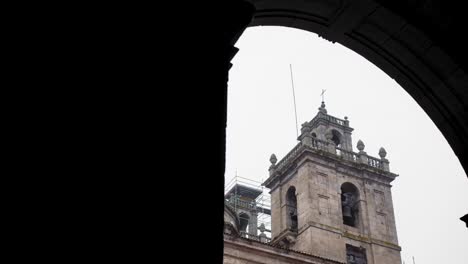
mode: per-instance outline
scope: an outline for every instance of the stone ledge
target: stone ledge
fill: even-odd
[[[346,263],[316,255],[279,246],[261,242],[255,240],[251,240],[247,238],[231,236],[231,235],[224,233],[224,243],[229,243],[236,247],[248,249],[261,252],[265,254],[270,254],[278,256],[289,259],[295,261],[301,261],[305,263],[312,263],[317,264],[317,261],[321,261],[318,263],[331,264],[344,264]],[[304,259],[304,257],[309,258],[311,259]],[[238,257],[237,255],[232,257]]]
[[[375,244],[389,248],[396,250],[401,251],[401,247],[392,243],[364,236],[359,235],[355,235],[345,231],[344,233],[343,231],[343,237],[345,237],[362,242],[364,242],[370,244]]]

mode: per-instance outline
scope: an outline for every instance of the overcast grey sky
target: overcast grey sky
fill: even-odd
[[[310,32],[284,27],[253,27],[246,30],[235,46],[241,49],[232,61],[233,65],[229,73],[227,145],[225,182],[232,179],[236,172],[240,176],[259,181],[268,178],[269,157],[274,152],[280,160],[297,142],[289,63],[292,64],[299,126],[306,121],[310,121],[316,114],[321,101],[320,92],[326,88],[325,101],[328,114],[341,118],[348,117],[353,131],[353,147],[356,152],[356,143],[360,139],[365,143],[365,152],[377,158],[380,146],[386,149],[391,171],[400,175],[393,183],[392,190],[399,244],[402,248],[402,260],[410,264],[414,255],[416,264],[468,264],[468,231],[459,218],[468,212],[468,180],[458,160],[442,134],[418,104],[392,79],[377,67],[355,52],[339,44],[333,44]]]

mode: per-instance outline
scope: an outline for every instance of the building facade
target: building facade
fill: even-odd
[[[240,230],[239,209],[231,207],[232,203],[226,204],[235,220],[228,221],[232,227],[225,228],[225,247],[225,263],[300,263],[289,260],[280,260],[279,256],[294,254],[305,263],[345,263],[368,264],[401,264],[400,247],[398,243],[390,183],[398,176],[390,171],[385,149],[380,149],[378,158],[370,156],[364,151],[365,147],[361,139],[357,143],[358,152],[353,152],[352,129],[347,118],[341,119],[329,115],[323,102],[317,114],[310,122],[305,122],[302,126],[298,144],[279,162],[274,154],[270,158],[269,178],[262,184],[270,190],[271,200],[271,238],[260,237],[256,228],[251,228],[251,236],[247,237],[244,230]],[[269,255],[262,250],[266,248],[278,256],[275,262],[260,258]],[[251,243],[249,248],[242,247],[245,243]],[[257,248],[259,255],[254,255]],[[233,256],[245,257],[237,259]]]

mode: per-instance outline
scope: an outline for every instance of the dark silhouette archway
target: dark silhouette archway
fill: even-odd
[[[76,225],[63,224],[57,233],[60,237],[85,238],[99,249],[104,237],[120,247],[120,241],[146,241],[142,239],[120,239],[123,233],[114,231],[127,225],[129,233],[148,234],[139,221],[149,218],[146,214],[154,204],[153,192],[160,192],[151,184],[144,184],[139,179],[133,187],[128,180],[133,175],[149,175],[145,169],[158,171],[154,175],[162,175],[159,169],[184,170],[196,175],[157,177],[157,181],[170,181],[156,186],[177,186],[178,190],[189,203],[181,204],[165,203],[168,213],[184,206],[183,217],[171,217],[171,234],[163,238],[182,238],[173,234],[177,228],[184,236],[191,227],[204,226],[210,221],[211,235],[204,234],[203,249],[212,242],[215,260],[222,260],[222,236],[223,224],[227,81],[232,59],[238,50],[234,45],[247,26],[280,25],[312,31],[333,42],[338,42],[362,55],[396,80],[419,104],[443,133],[467,173],[468,169],[468,62],[466,49],[468,42],[465,37],[467,17],[461,1],[423,0],[396,1],[392,0],[268,0],[247,2],[243,0],[210,1],[198,11],[180,6],[172,9],[122,5],[122,12],[108,11],[120,5],[107,5],[103,8],[83,6],[86,11],[73,17],[73,7],[56,18],[45,16],[46,24],[24,22],[26,31],[18,31],[29,40],[19,41],[21,50],[31,62],[18,58],[18,64],[34,71],[42,69],[47,71],[33,76],[20,71],[21,78],[33,81],[32,88],[44,84],[53,84],[61,91],[72,91],[73,97],[61,96],[59,107],[45,107],[52,112],[63,113],[58,119],[28,111],[26,118],[17,119],[29,126],[20,134],[33,151],[17,148],[32,158],[33,164],[17,159],[35,171],[49,166],[60,175],[78,173],[84,175],[92,171],[113,177],[101,181],[103,187],[111,183],[125,183],[124,193],[117,188],[109,188],[109,195],[103,195],[106,189],[92,183],[103,203],[89,198],[86,206],[69,207],[84,212]],[[57,143],[53,151],[59,160],[52,159],[42,151],[47,149],[28,140],[47,143],[35,131],[46,131]],[[89,100],[83,107],[74,107],[70,114],[65,107],[76,94],[75,86],[84,91],[79,103]],[[203,200],[209,207],[210,217],[194,217],[187,221],[188,212],[199,216],[200,207],[192,205]],[[59,124],[65,133],[49,133],[50,124]],[[67,209],[70,205],[64,196],[55,196]],[[212,254],[202,254],[202,262],[210,264]],[[163,141],[169,141],[169,147],[163,151],[158,150]],[[168,24],[174,25],[170,33],[161,37]],[[107,205],[110,197],[115,201],[114,211]],[[160,16],[158,12],[170,14],[176,21]],[[153,17],[163,17],[165,23],[154,23]],[[54,229],[57,222],[47,219],[48,225]],[[61,120],[67,120],[71,125],[65,130]],[[51,62],[59,71],[44,67]],[[28,122],[30,117],[38,117],[39,122]],[[193,14],[186,21],[182,20],[187,12]],[[163,48],[156,47],[155,42],[166,44]],[[126,206],[129,212],[125,218],[122,213]],[[165,137],[155,135],[167,130]],[[166,159],[153,158],[156,153]],[[76,131],[76,136],[70,137],[69,132]],[[166,74],[166,69],[173,71],[173,75]],[[134,196],[136,203],[127,203]],[[185,254],[193,258],[200,254]],[[210,32],[202,36],[204,28]],[[161,61],[162,57],[169,57],[168,61]],[[125,175],[120,179],[113,179],[118,175]],[[88,239],[89,234],[99,239]],[[134,227],[140,228],[141,232],[135,232]]]
[[[232,59],[238,50],[234,45],[247,26],[272,25],[292,27],[313,32],[332,42],[338,42],[358,53],[377,66],[398,82],[424,110],[442,133],[458,158],[466,173],[468,169],[468,121],[468,67],[468,54],[466,50],[468,41],[464,36],[468,20],[461,2],[436,0],[412,0],[402,1],[380,0],[323,0],[319,1],[279,0],[254,0],[250,3],[244,0],[227,0],[215,5],[214,12],[205,13],[211,22],[205,25],[211,25],[216,41],[210,43],[209,51],[202,54],[205,65],[210,66],[196,73],[201,77],[200,83],[213,89],[197,89],[197,96],[210,96],[204,102],[205,109],[199,110],[199,116],[205,116],[203,120],[197,119],[197,123],[213,124],[213,119],[217,120],[215,127],[209,135],[205,131],[203,135],[208,141],[218,137],[217,144],[212,148],[211,157],[219,160],[220,166],[205,168],[205,172],[213,175],[212,180],[219,184],[218,191],[205,195],[209,197],[219,195],[220,205],[218,211],[219,219],[218,230],[222,230],[222,208],[224,182],[227,91],[227,83]],[[217,259],[222,260],[222,252],[218,252]],[[188,105],[199,106],[199,101]],[[215,20],[212,14],[220,14]],[[213,238],[221,236],[214,233]],[[206,54],[213,54],[208,59]]]
[[[391,9],[398,8],[394,5],[389,7],[382,1],[364,1],[324,0],[320,1],[278,0],[249,0],[255,6],[255,12],[249,26],[282,26],[300,29],[315,33],[333,43],[337,42],[351,49],[361,55],[381,69],[394,79],[409,93],[428,115],[440,130],[445,137],[467,171],[468,128],[467,102],[468,98],[468,75],[459,63],[442,48],[441,44],[430,38],[427,33]]]

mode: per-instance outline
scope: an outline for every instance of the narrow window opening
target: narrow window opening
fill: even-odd
[[[347,244],[346,246],[347,264],[367,264],[367,260],[366,255],[365,248],[359,247],[355,247]]]
[[[342,139],[341,141],[341,139],[342,137],[340,133],[336,130],[332,130],[332,139],[331,139],[338,148],[341,144]]]
[[[250,218],[248,214],[244,213],[241,213],[239,216],[239,221],[240,223],[239,228],[241,232],[247,232]]]
[[[296,190],[293,186],[288,189],[288,191],[286,196],[287,206],[287,219],[288,227],[293,230],[298,230],[297,206]]]
[[[359,196],[357,188],[353,184],[349,183],[344,183],[341,187],[341,197],[342,207],[343,223],[349,226],[356,227],[358,220],[358,208]]]

